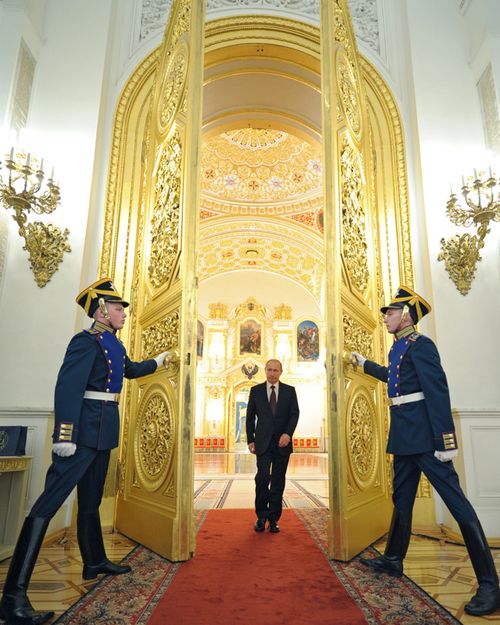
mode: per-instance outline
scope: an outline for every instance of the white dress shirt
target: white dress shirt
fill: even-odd
[[[279,381],[276,383],[272,385],[268,382],[266,380],[266,386],[268,401],[270,401],[271,390],[271,386],[275,386],[274,387],[276,398],[276,404],[278,400],[279,390]]]

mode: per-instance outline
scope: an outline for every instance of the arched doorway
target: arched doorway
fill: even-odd
[[[205,42],[204,138],[247,128],[284,132],[296,138],[338,145],[327,159],[327,205],[330,214],[321,216],[321,200],[316,205],[313,197],[308,198],[320,224],[324,217],[327,231],[323,246],[325,274],[320,281],[320,299],[325,310],[328,382],[327,409],[330,426],[330,457],[331,555],[344,559],[385,530],[389,508],[389,468],[383,450],[388,420],[379,388],[341,361],[342,351],[354,349],[382,358],[386,348],[384,335],[377,329],[376,312],[385,295],[397,281],[412,285],[411,248],[409,241],[404,152],[397,110],[387,88],[371,67],[363,69],[374,77],[368,96],[374,99],[369,113],[379,122],[370,151],[370,124],[364,104],[356,118],[356,106],[363,101],[365,77],[357,59],[346,6],[340,1],[341,20],[327,32],[337,33],[337,53],[329,53],[331,65],[326,71],[336,70],[339,92],[335,141],[330,141],[336,115],[322,116],[320,69],[321,53],[319,31],[311,26],[276,18],[236,18],[208,23]],[[114,127],[117,150],[111,169],[107,218],[110,238],[103,245],[101,273],[112,271],[124,250],[121,241],[142,256],[146,228],[132,202],[134,184],[123,182],[124,170],[141,187],[141,152],[136,139],[145,128],[154,61],[153,56],[139,68],[125,90]],[[120,473],[121,477],[117,523],[120,530],[120,502],[134,497],[147,515],[150,486],[134,480],[133,438],[138,435],[131,416],[142,408],[129,393],[126,408]],[[292,216],[306,214],[307,210],[286,213],[276,202],[271,207],[275,214],[267,215],[261,202],[249,217],[253,223],[272,223],[268,233],[274,241],[276,226]],[[155,506],[163,508],[168,518],[183,517],[186,529],[190,522],[190,509],[175,506],[155,493]],[[145,352],[138,337],[153,319],[140,314],[129,331],[140,354]],[[226,203],[227,213],[206,216],[206,221],[222,226],[243,216],[231,212]],[[172,449],[177,468],[189,466],[191,454]],[[126,266],[121,278],[125,285],[137,280],[134,267]],[[350,87],[357,90],[358,100],[350,101]],[[368,513],[372,521],[367,531],[365,520]],[[325,135],[325,118],[330,127],[330,135]],[[117,174],[122,174],[122,188],[116,181]],[[363,137],[357,124],[362,119]],[[305,239],[308,224],[302,224]],[[375,168],[373,154],[379,159]]]

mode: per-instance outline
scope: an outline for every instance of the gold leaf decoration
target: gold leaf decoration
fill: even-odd
[[[359,141],[361,134],[361,119],[360,100],[354,74],[344,51],[340,50],[337,56],[337,64],[336,69],[338,89],[343,110],[351,131]]]
[[[172,56],[166,70],[161,88],[161,100],[158,107],[158,129],[161,134],[167,131],[180,105],[186,80],[188,64],[188,50],[187,45],[183,42]]]
[[[62,261],[64,252],[71,252],[71,248],[68,241],[69,229],[62,230],[51,223],[47,224],[39,222],[34,222],[21,227],[19,233],[24,237],[25,241],[24,250],[28,251],[30,266],[39,287],[43,287],[48,283]]]
[[[350,461],[354,477],[358,487],[363,488],[367,486],[373,479],[375,473],[377,453],[376,449],[377,441],[377,436],[374,410],[365,394],[359,393],[353,402],[348,417],[349,422],[347,430],[348,446]]]
[[[459,291],[462,295],[466,295],[470,289],[475,275],[477,263],[482,259],[479,252],[484,245],[484,241],[475,235],[465,234],[461,235],[457,235],[447,240],[441,238],[441,250],[438,255],[438,261],[444,261],[446,270]]]
[[[140,479],[148,490],[156,490],[164,480],[172,457],[174,437],[174,426],[170,410],[165,397],[158,392],[153,392],[147,399],[139,411],[136,429],[135,444],[136,465]]]
[[[172,271],[179,252],[179,224],[181,181],[182,148],[179,132],[175,131],[172,137],[163,146],[158,169],[155,190],[155,201],[151,223],[151,249],[148,270],[149,277],[153,285],[157,288],[167,283],[171,277]]]
[[[179,339],[179,314],[176,310],[172,315],[168,316],[143,330],[142,335],[142,358],[147,359],[165,350],[169,350],[178,345]]]
[[[347,139],[344,139],[341,155],[341,185],[343,250],[343,254],[350,279],[359,292],[364,293],[368,285],[369,276],[366,231],[366,218],[364,206],[364,198],[362,168],[359,155]]]
[[[349,351],[355,351],[364,354],[367,358],[372,359],[374,353],[372,335],[360,324],[347,314],[344,312],[343,319],[344,350]]]

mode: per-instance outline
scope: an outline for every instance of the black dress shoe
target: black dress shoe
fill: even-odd
[[[500,608],[500,590],[498,588],[490,588],[486,585],[480,585],[476,593],[464,607],[465,612],[471,615],[478,616],[482,616],[490,614]]]
[[[263,532],[265,529],[266,519],[260,518],[258,518],[254,525],[254,530],[257,532]]]
[[[372,559],[360,558],[360,562],[377,572],[387,574],[391,576],[398,577],[402,576],[403,570],[402,560],[383,555]]]
[[[269,521],[269,531],[272,533],[279,533],[280,531],[280,529],[278,523],[275,521]]]
[[[108,560],[98,565],[84,565],[82,575],[83,579],[87,580],[96,578],[98,574],[113,575],[118,575],[127,573],[131,571],[131,567],[127,565],[118,565]]]

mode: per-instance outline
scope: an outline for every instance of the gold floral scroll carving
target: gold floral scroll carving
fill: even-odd
[[[151,225],[151,249],[148,270],[150,281],[157,288],[167,283],[171,277],[172,271],[179,252],[179,220],[180,204],[182,148],[179,132],[175,131],[172,137],[164,144],[159,165],[155,190],[155,200]]]
[[[456,235],[447,240],[441,238],[441,250],[438,255],[438,261],[444,261],[446,270],[459,291],[462,295],[466,295],[471,288],[476,271],[477,263],[481,260],[480,251],[484,246],[484,241],[475,235],[465,234],[461,235]]]
[[[344,313],[343,318],[344,350],[349,351],[355,351],[365,355],[368,359],[373,359],[374,356],[372,336],[366,329],[352,318],[348,314]]]
[[[186,44],[183,41],[173,53],[164,76],[161,91],[161,99],[158,109],[158,129],[161,134],[167,131],[180,105],[183,94],[187,72],[189,51]]]
[[[62,261],[64,252],[71,252],[71,248],[68,241],[69,229],[62,230],[51,223],[45,224],[41,222],[34,222],[21,227],[19,231],[21,235],[25,238],[25,244],[22,248],[28,252],[30,265],[32,271],[36,282],[39,287],[43,287],[48,283]]]
[[[339,50],[337,57],[337,70],[336,70],[338,90],[343,110],[350,129],[359,142],[361,135],[361,113],[359,96],[353,70],[349,62],[344,50]]]
[[[146,328],[142,332],[142,355],[143,359],[150,358],[161,351],[168,350],[178,345],[179,327],[179,314],[177,311],[170,315],[164,318],[158,322]]]
[[[166,477],[166,473],[171,461],[174,437],[174,424],[169,407],[165,398],[161,393],[153,392],[139,411],[134,444],[137,470],[142,483],[149,490],[156,490],[162,483]]]
[[[348,140],[344,139],[341,154],[341,185],[343,254],[350,279],[353,285],[359,292],[364,293],[368,285],[369,275],[366,230],[366,218],[364,206],[363,178],[359,154],[355,150]]]

